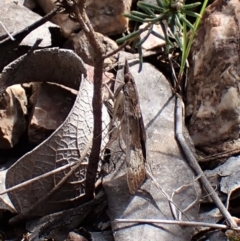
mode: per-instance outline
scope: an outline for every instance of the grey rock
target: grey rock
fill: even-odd
[[[139,95],[141,108],[147,135],[147,155],[146,166],[151,168],[153,175],[163,190],[171,196],[173,192],[184,184],[189,183],[193,180],[194,174],[188,166],[183,157],[179,149],[178,144],[175,139],[174,128],[174,113],[175,101],[168,82],[162,74],[151,65],[144,62],[142,72],[138,73],[139,66],[133,63],[130,63],[130,70],[134,77]],[[103,184],[109,200],[109,214],[112,222],[117,218],[134,219],[138,218],[161,219],[173,219],[172,213],[169,207],[169,203],[158,188],[148,178],[135,195],[130,195],[127,185],[125,155],[122,150],[123,146],[119,147],[119,139],[111,146],[112,154],[111,160],[113,164],[113,171],[104,178]],[[136,240],[149,240],[153,241],[164,240],[190,240],[193,232],[192,228],[183,228],[173,225],[155,225],[124,223],[111,222],[115,241]],[[187,207],[199,194],[199,187],[196,182],[195,188],[192,184],[186,190],[174,195],[174,201],[183,209]],[[187,211],[187,215],[193,219],[197,217],[198,213],[198,205],[195,205],[192,209]],[[122,71],[118,71],[117,79],[123,81]],[[121,53],[119,62],[121,63],[125,57]]]
[[[14,32],[14,33],[19,31],[27,27],[33,23],[41,18],[41,16],[33,12],[27,8],[19,4],[16,4],[12,1],[4,0],[0,0],[0,12],[1,20],[10,33]],[[38,37],[43,39],[39,46],[43,47],[52,46],[52,38],[50,28],[54,28],[56,31],[54,32],[60,36],[60,30],[58,26],[52,23],[48,22],[31,32],[22,42],[21,45],[32,46],[35,42]],[[0,36],[6,33],[0,24]]]
[[[227,151],[234,149],[239,148],[240,144],[239,139],[239,127],[240,121],[239,116],[240,112],[239,83],[239,76],[240,72],[239,63],[239,33],[240,5],[239,1],[235,0],[225,1],[218,0],[208,6],[202,19],[202,23],[199,27],[192,48],[192,55],[190,73],[188,79],[186,113],[190,120],[187,124],[189,131],[194,143],[210,154]]]

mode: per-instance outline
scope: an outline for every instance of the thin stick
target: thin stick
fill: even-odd
[[[172,209],[172,205],[176,207],[179,211],[180,212],[189,220],[191,219],[184,213],[184,212],[170,197],[161,187],[160,185],[151,173],[151,171],[146,168],[146,173],[148,178],[150,178],[155,185],[167,199],[170,204],[170,206],[172,210],[171,210],[174,217],[176,218],[176,216],[174,210]]]
[[[203,222],[187,221],[166,220],[157,219],[116,219],[112,222],[125,223],[142,223],[146,224],[147,223],[151,224],[155,223],[160,224],[170,224],[184,226],[197,226],[214,228],[221,229],[226,229],[230,228],[226,225],[220,224],[207,223]],[[240,228],[237,228],[233,230],[240,230]]]
[[[175,112],[176,118],[176,137],[183,151],[195,173],[200,176],[200,179],[203,185],[210,195],[212,199],[223,215],[228,223],[229,223],[231,228],[238,228],[238,226],[231,215],[223,204],[222,202],[213,188],[206,177],[198,163],[192,151],[188,145],[183,134],[183,115],[182,111],[183,107],[183,103],[181,99],[178,96],[176,99],[176,114]]]
[[[93,49],[94,57],[93,55],[94,65],[94,88],[93,103],[92,101],[94,119],[93,138],[93,143],[89,159],[89,163],[87,167],[86,180],[86,195],[87,199],[92,199],[94,194],[96,176],[101,148],[102,134],[102,84],[103,66],[104,60],[102,57],[104,53],[102,44],[92,26],[86,12],[86,0],[75,0],[73,6],[73,10],[78,21],[82,27],[88,40],[90,44]]]
[[[224,158],[228,158],[234,155],[236,155],[240,153],[240,149],[238,148],[224,152],[211,155],[205,157],[201,157],[197,160],[202,163],[203,162],[207,162],[212,161],[218,159]]]
[[[5,26],[2,22],[1,20],[0,23],[3,28],[11,40],[14,41],[15,40],[13,36],[11,34],[7,29]]]

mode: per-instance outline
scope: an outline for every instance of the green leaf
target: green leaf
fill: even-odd
[[[141,23],[145,22],[145,19],[138,17],[137,16],[126,13],[125,13],[122,15],[130,19],[131,20],[138,22],[142,22]]]
[[[165,41],[166,40],[165,36],[163,36],[153,30],[152,30],[151,34],[152,34],[157,37]]]
[[[179,28],[180,32],[181,30],[182,32],[183,26],[180,21],[178,15],[174,15],[175,19],[174,17],[175,23]]]
[[[137,3],[138,8],[139,7],[142,6],[155,10],[160,12],[161,14],[164,10],[165,12],[165,8],[154,5],[149,3],[140,1],[140,2]]]
[[[175,24],[173,24],[171,29],[175,39],[179,48],[182,50],[182,40],[180,38],[180,34],[183,32],[178,28],[179,27]],[[177,15],[174,15],[174,20],[173,18],[174,23],[175,23],[175,22]]]
[[[178,45],[181,50],[183,49],[182,40],[180,38],[178,33],[176,33],[178,32],[174,33],[174,36]]]
[[[164,8],[167,6],[160,0],[156,0],[157,3],[159,7]]]
[[[173,17],[175,15],[169,15],[167,21],[168,25],[171,26],[172,25]]]
[[[121,44],[119,43],[124,43],[125,41],[129,41],[129,40],[133,41],[136,37],[136,36],[140,34],[142,32],[139,30],[136,31],[128,35],[116,40],[116,43]]]
[[[153,17],[157,17],[156,16],[152,10],[150,8],[146,7],[145,6],[138,3],[137,6],[141,9],[148,14]]]
[[[132,15],[142,18],[149,18],[149,15],[143,13],[138,11],[131,11],[131,15]]]
[[[201,15],[197,13],[191,11],[185,10],[183,10],[181,11],[187,15],[198,18],[201,18]]]
[[[166,45],[165,46],[165,52],[168,53],[169,53],[169,50],[172,45],[173,47],[173,44],[170,40],[168,36],[165,24],[162,22],[160,22],[160,24],[162,28],[165,38]]]
[[[153,25],[151,25],[149,30],[148,31],[148,32],[144,38],[140,39],[140,41],[134,46],[137,48],[143,44],[148,38],[152,31],[153,27]]]
[[[165,11],[165,12],[161,14],[156,17],[149,20],[149,22],[156,23],[164,19],[166,19],[166,18],[168,15],[168,11]]]
[[[193,25],[179,12],[177,14],[180,20],[187,25],[190,29],[194,29]]]
[[[172,1],[170,0],[163,0],[163,4],[165,5],[165,8],[170,8],[172,4]]]
[[[195,2],[197,3],[187,4],[183,5],[182,9],[189,9],[194,8],[202,4],[201,2]]]

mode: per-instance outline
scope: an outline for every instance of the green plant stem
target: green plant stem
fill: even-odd
[[[194,24],[194,27],[191,33],[189,40],[187,44],[186,51],[184,51],[184,56],[182,53],[182,57],[180,70],[178,78],[179,84],[180,85],[184,70],[187,58],[188,58],[191,48],[193,41],[195,35],[197,30],[206,7],[208,3],[208,0],[205,0],[203,3],[200,13],[201,19],[199,16],[196,20]]]
[[[180,85],[182,78],[186,62],[187,58],[187,51],[186,53],[187,47],[187,29],[185,21],[183,24],[183,35],[182,46],[182,50],[181,63],[180,70],[178,78],[178,86]]]

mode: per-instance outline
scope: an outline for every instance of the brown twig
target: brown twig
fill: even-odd
[[[184,226],[192,226],[197,227],[197,226],[213,228],[223,229],[227,229],[230,228],[226,225],[220,224],[207,223],[203,222],[187,221],[166,220],[157,219],[116,219],[112,222],[125,223],[141,223],[145,224],[148,223],[153,224],[151,223],[158,224],[170,224]],[[240,228],[238,228],[235,230],[240,230]]]
[[[77,20],[80,24],[83,29],[88,40],[93,49],[94,54],[93,58],[94,64],[94,87],[93,104],[92,102],[93,108],[94,121],[93,138],[93,143],[89,159],[89,163],[87,168],[86,179],[86,196],[89,200],[93,197],[95,185],[97,169],[98,168],[99,156],[101,147],[102,133],[102,84],[103,64],[104,60],[103,57],[104,52],[103,49],[102,44],[92,26],[86,13],[85,6],[86,0],[75,0],[73,6],[73,10]]]
[[[240,153],[240,149],[238,148],[231,150],[228,151],[215,154],[204,157],[200,157],[199,156],[198,161],[202,163],[203,162],[207,162],[215,160],[224,158],[228,158],[234,155],[236,155]]]
[[[200,176],[200,179],[204,187],[208,192],[213,200],[232,229],[238,228],[238,226],[231,215],[223,204],[222,202],[213,188],[206,177],[198,163],[183,134],[183,123],[182,119],[183,115],[182,107],[183,109],[183,104],[182,100],[178,97],[176,99],[176,137],[184,153],[195,173]]]

